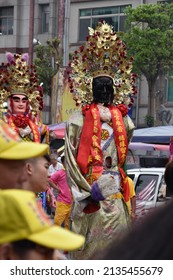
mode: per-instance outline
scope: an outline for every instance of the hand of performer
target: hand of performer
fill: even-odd
[[[91,196],[93,200],[97,201],[101,201],[105,199],[105,196],[104,198],[101,192],[100,193],[99,187],[97,183],[98,182],[94,182],[91,187]]]
[[[120,184],[119,175],[113,176],[110,174],[104,174],[100,176],[97,181],[94,182],[91,187],[91,196],[94,200],[99,201],[103,200],[107,197],[114,194],[118,193],[120,190]]]

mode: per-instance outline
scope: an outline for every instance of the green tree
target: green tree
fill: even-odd
[[[165,4],[146,4],[139,6],[135,9],[128,7],[125,12],[127,17],[126,24],[127,28],[127,32],[123,34],[123,39],[125,40],[127,48],[127,54],[134,57],[134,69],[139,75],[143,74],[145,76],[148,83],[149,92],[148,95],[148,111],[147,115],[153,117],[155,122],[158,108],[164,99],[163,78],[173,67],[173,4],[163,3]],[[158,76],[160,83],[158,92],[156,90],[156,83]]]
[[[59,67],[61,63],[61,59],[59,53],[59,48],[60,40],[56,37],[51,40],[47,40],[46,45],[37,45],[33,48],[36,54],[36,58],[34,60],[34,64],[36,68],[38,76],[39,82],[43,83],[44,93],[50,95],[51,93],[51,82],[52,78],[58,71]]]

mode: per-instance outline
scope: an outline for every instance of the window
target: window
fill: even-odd
[[[164,178],[164,176],[162,176],[161,183],[160,183],[157,197],[157,201],[162,201],[166,200],[166,195],[168,198],[171,197],[171,194],[169,194],[169,190],[167,190],[167,188]]]
[[[142,174],[144,175],[140,175],[138,178],[135,189],[136,193],[136,196],[138,200],[149,201],[153,200],[154,199],[155,189],[156,188],[159,177],[158,175]]]
[[[12,7],[0,7],[0,34],[3,35],[8,35],[13,34],[13,20],[14,8]]]
[[[166,98],[168,102],[173,102],[173,72],[171,71],[170,71],[167,77],[167,81],[166,79],[167,83],[166,86],[167,98]]]
[[[173,79],[170,79],[168,85],[168,94],[167,101],[169,102],[173,102]]]
[[[165,4],[166,3],[170,4],[173,3],[173,0],[167,0],[163,1],[157,1],[158,5],[160,3],[161,4]]]
[[[85,41],[88,34],[88,27],[90,27],[94,28],[97,26],[98,22],[104,20],[109,24],[113,26],[114,31],[125,31],[125,19],[124,10],[129,6],[125,5],[127,6],[104,7],[100,8],[87,9],[83,9],[79,11],[80,28],[79,31],[79,41]]]
[[[41,9],[41,33],[48,33],[49,31],[49,4],[43,4],[45,5],[40,5]]]

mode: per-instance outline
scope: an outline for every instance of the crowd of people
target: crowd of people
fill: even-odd
[[[1,110],[0,133],[0,209],[1,216],[0,229],[0,259],[4,260],[17,259],[66,259],[62,251],[73,250],[83,245],[84,241],[84,237],[61,227],[53,224],[48,216],[45,212],[46,208],[46,194],[49,187],[49,180],[50,178],[49,169],[51,162],[48,130],[47,126],[41,123],[40,112],[43,107],[43,96],[42,89],[39,85],[34,67],[28,65],[28,54],[23,55],[7,53],[7,64],[3,64],[0,83],[0,106]],[[4,103],[8,105],[4,109]],[[63,166],[59,163],[59,168]]]
[[[41,144],[29,142],[22,142],[16,133],[7,124],[0,120],[0,190],[0,212],[1,216],[0,227],[0,260],[21,259],[62,259],[63,257],[61,250],[74,250],[83,245],[84,241],[84,237],[71,232],[58,226],[53,225],[41,205],[37,201],[37,197],[35,194],[39,191],[43,191],[46,182],[48,182],[48,166],[46,158],[49,148],[47,144]],[[40,162],[37,172],[27,172]],[[39,180],[42,180],[43,185],[38,184]],[[31,164],[31,166],[27,168],[27,164]],[[43,179],[43,173],[45,174]]]
[[[157,210],[140,225],[135,225],[136,198],[133,181],[127,176],[126,167],[126,158],[128,151],[128,145],[131,140],[135,126],[128,114],[128,109],[133,103],[133,97],[136,93],[135,76],[132,72],[132,58],[128,59],[126,55],[126,46],[107,23],[101,21],[95,29],[91,29],[86,43],[75,52],[68,72],[71,91],[77,104],[81,109],[72,114],[67,122],[65,142],[61,156],[50,152],[48,127],[41,122],[41,111],[43,107],[43,89],[39,86],[37,76],[33,66],[28,66],[28,54],[23,55],[7,53],[8,64],[3,64],[0,79],[0,107],[1,111],[0,132],[0,260],[36,259],[47,260],[72,259],[76,260],[87,259],[172,259],[171,218],[173,207],[171,202]],[[173,161],[171,159],[165,170],[165,181],[171,194],[173,193],[172,182]],[[8,105],[4,109],[4,101]]]

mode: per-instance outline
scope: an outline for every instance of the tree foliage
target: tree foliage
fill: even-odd
[[[43,83],[44,93],[50,95],[51,93],[51,82],[52,78],[58,71],[61,60],[59,53],[59,46],[60,42],[58,38],[56,37],[51,40],[47,40],[46,45],[39,44],[41,45],[36,45],[34,49],[36,53],[36,58],[34,59],[34,63],[37,71],[38,77],[40,83]]]
[[[125,12],[127,17],[126,23],[127,31],[123,35],[123,39],[125,40],[127,48],[127,54],[134,57],[134,71],[145,76],[148,83],[149,91],[149,100],[148,115],[154,116],[155,112],[156,80],[160,75],[166,75],[173,67],[173,4],[163,3],[165,4],[144,4],[139,6],[135,9],[128,7]]]

